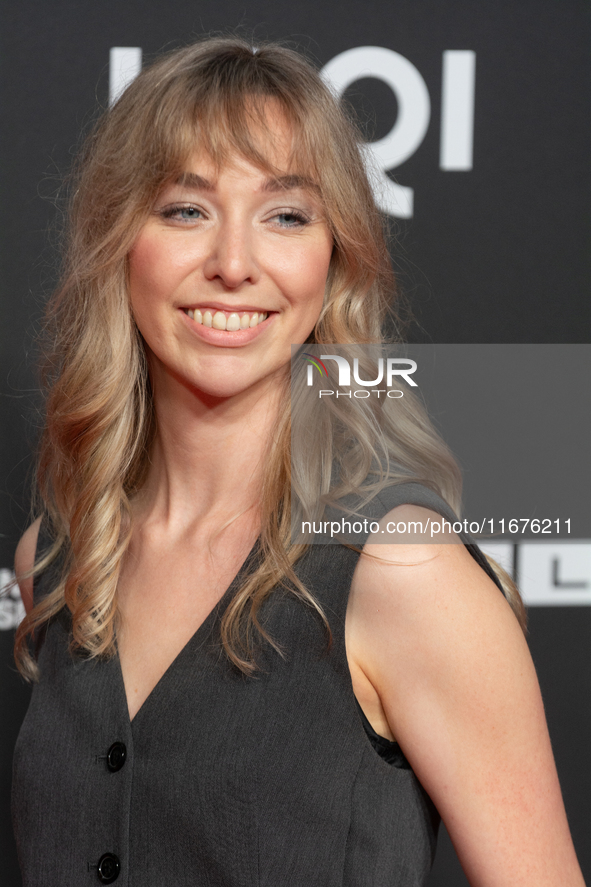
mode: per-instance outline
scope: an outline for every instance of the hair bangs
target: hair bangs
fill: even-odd
[[[162,134],[159,161],[166,180],[182,175],[196,152],[207,154],[219,170],[233,158],[238,155],[273,178],[295,174],[312,185],[320,196],[322,191],[318,151],[310,144],[308,115],[281,96],[237,90],[221,93],[210,88],[204,95],[202,89],[185,108],[178,108],[178,117],[174,122],[169,120]]]

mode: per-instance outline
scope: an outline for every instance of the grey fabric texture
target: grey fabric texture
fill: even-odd
[[[69,654],[69,621],[65,611],[49,625],[39,655],[41,674],[18,739],[14,760],[13,815],[24,887],[80,887],[99,883],[97,864],[104,853],[114,853],[121,863],[116,885],[231,887],[416,887],[424,883],[434,855],[437,814],[412,771],[387,764],[371,746],[358,714],[346,657],[344,631],[347,600],[358,553],[341,545],[312,545],[298,564],[298,574],[323,607],[333,632],[331,644],[317,615],[286,590],[275,589],[262,614],[267,629],[282,646],[284,657],[262,644],[256,677],[246,677],[230,666],[218,640],[219,618],[256,556],[254,549],[224,597],[173,662],[130,724],[119,659],[89,660]],[[422,505],[445,515],[452,513],[437,495],[414,483],[388,489],[381,497],[382,514],[402,503]],[[110,772],[104,758],[115,741],[125,743],[128,757],[120,771]],[[36,581],[36,600],[51,590],[50,570]],[[482,564],[480,552],[471,545],[471,552]],[[50,541],[41,533],[40,549]]]

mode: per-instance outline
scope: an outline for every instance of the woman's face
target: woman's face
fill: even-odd
[[[165,382],[174,380],[213,397],[228,397],[276,383],[290,357],[290,345],[305,342],[321,312],[333,243],[314,184],[287,171],[289,137],[286,125],[271,116],[274,166],[287,172],[275,178],[236,154],[219,170],[206,153],[195,152],[182,177],[164,188],[129,254],[131,304],[134,316],[146,344],[156,394]]]

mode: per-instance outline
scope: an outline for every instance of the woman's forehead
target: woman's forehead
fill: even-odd
[[[197,166],[220,170],[224,167],[237,166],[244,162],[256,167],[271,177],[286,181],[288,187],[293,187],[293,181],[288,181],[289,177],[299,177],[301,186],[310,187],[319,184],[315,166],[308,152],[304,151],[304,140],[297,124],[275,98],[268,97],[261,100],[248,100],[239,104],[235,109],[226,108],[224,113],[209,115],[205,118],[197,116],[184,140],[184,162],[177,168],[180,174],[193,171]]]

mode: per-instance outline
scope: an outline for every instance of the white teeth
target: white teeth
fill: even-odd
[[[221,310],[214,311],[207,309],[203,312],[199,309],[185,309],[188,317],[198,323],[208,327],[223,331],[229,331],[233,332],[255,327],[267,319],[268,312],[253,312],[252,314],[244,312],[231,312],[228,316]]]
[[[226,330],[226,318],[222,311],[218,311],[213,315],[212,324],[213,328],[219,330]]]

